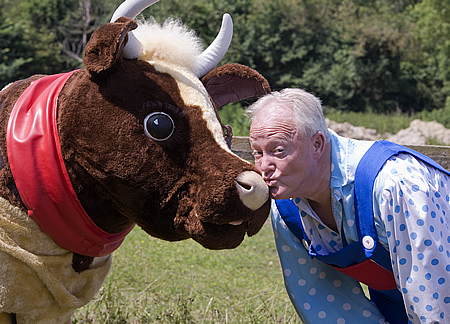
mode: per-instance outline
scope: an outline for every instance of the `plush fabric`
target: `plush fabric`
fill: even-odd
[[[38,324],[67,323],[75,310],[89,302],[100,288],[109,270],[112,259],[110,255],[94,259],[90,266],[89,270],[78,273],[72,268],[73,253],[57,246],[49,236],[41,232],[36,224],[27,214],[0,197],[0,276],[1,280],[0,291],[0,312],[17,314],[17,324]]]
[[[84,69],[75,71],[65,83],[57,99],[57,124],[62,159],[76,196],[89,217],[102,230],[111,234],[121,233],[135,223],[150,235],[170,241],[192,238],[208,249],[228,249],[237,247],[245,237],[256,234],[263,225],[269,213],[268,188],[253,165],[233,154],[227,146],[222,126],[215,111],[214,103],[225,101],[214,99],[217,93],[236,101],[270,92],[267,81],[255,71],[247,67],[232,65],[221,67],[218,73],[212,73],[211,94],[189,67],[169,60],[165,63],[159,55],[157,62],[139,60],[123,59],[122,52],[128,38],[127,33],[137,27],[136,21],[124,17],[102,27],[93,33],[85,50]],[[0,93],[0,225],[0,313],[15,313],[18,323],[66,323],[75,309],[87,303],[101,286],[109,268],[111,260],[109,256],[99,258],[70,252],[57,246],[47,234],[42,233],[27,213],[30,209],[25,198],[20,196],[9,164],[6,137],[10,113],[19,97],[32,82],[43,77],[38,75],[12,84]],[[172,137],[160,142],[152,140],[145,134],[145,118],[155,112],[169,115],[174,122],[175,128]],[[226,80],[225,88],[233,92],[229,97],[225,91],[217,91],[221,80]],[[232,73],[232,78],[226,79],[227,72]],[[249,91],[242,89],[248,86],[253,89]],[[259,201],[256,205],[248,201]]]
[[[208,92],[212,98],[217,109],[219,109],[227,104],[239,101],[242,98],[256,98],[267,94],[271,92],[270,86],[264,77],[249,67],[236,63],[232,63],[216,68],[205,75],[202,80]]]

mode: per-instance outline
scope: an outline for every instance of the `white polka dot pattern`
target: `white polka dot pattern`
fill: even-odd
[[[273,201],[272,206],[272,222],[276,244],[282,267],[288,294],[297,312],[305,324],[312,323],[353,323],[376,324],[385,323],[384,319],[375,305],[366,298],[358,282],[323,263],[315,259],[311,259],[303,246],[292,234],[282,220]]]
[[[379,205],[379,216],[385,225],[394,273],[399,287],[403,295],[409,319],[414,323],[450,323],[450,195],[450,180],[447,175],[406,154],[401,154],[396,158],[388,161],[376,181],[376,186],[374,192],[374,199]]]
[[[429,167],[406,154],[401,154],[386,163],[375,182],[374,191],[374,220],[380,244],[390,251],[394,273],[399,289],[402,293],[405,301],[405,307],[410,323],[450,323],[450,215],[450,196],[449,178],[444,174]],[[286,288],[299,315],[305,323],[386,323],[378,308],[364,296],[358,282],[321,262],[310,258],[303,245],[287,228],[273,202],[272,209],[272,222],[276,243],[285,277]],[[309,205],[307,199],[292,199],[299,209],[305,232],[313,247],[320,255],[340,250],[344,243],[350,244],[359,240],[355,222],[353,184],[356,167],[364,152],[371,146],[372,142],[350,140],[339,136],[332,131],[332,174],[330,186],[332,190],[332,206],[337,226],[343,233],[337,233],[324,226]],[[367,239],[366,244],[371,245],[371,241]]]

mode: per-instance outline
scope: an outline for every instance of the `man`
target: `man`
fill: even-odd
[[[408,149],[389,142],[359,141],[341,137],[327,128],[319,99],[301,89],[284,89],[261,98],[248,109],[251,119],[250,139],[257,167],[270,188],[272,203],[272,223],[278,252],[283,270],[287,291],[296,310],[305,323],[450,323],[450,186],[448,172],[428,158]],[[370,300],[365,297],[359,282],[369,285]]]

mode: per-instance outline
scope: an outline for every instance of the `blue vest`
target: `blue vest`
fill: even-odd
[[[325,255],[321,255],[316,252],[304,231],[297,206],[289,199],[277,200],[276,204],[282,218],[290,230],[298,239],[302,241],[308,250],[311,258],[316,258],[323,262],[367,285],[369,289],[371,300],[376,304],[380,311],[390,323],[408,323],[402,296],[396,285],[392,270],[389,252],[379,244],[373,213],[373,190],[374,182],[380,170],[388,159],[400,153],[408,153],[450,176],[450,172],[446,170],[432,159],[416,151],[397,144],[385,141],[378,141],[373,144],[363,156],[358,164],[355,175],[354,185],[355,199],[354,198],[356,225],[359,238],[359,242],[351,244],[336,252]]]

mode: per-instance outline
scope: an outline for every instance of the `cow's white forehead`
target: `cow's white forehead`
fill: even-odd
[[[199,106],[202,111],[203,119],[205,120],[207,127],[211,132],[219,146],[225,150],[231,153],[231,151],[228,147],[223,134],[222,126],[218,120],[215,111],[208,94],[205,88],[201,82],[192,72],[177,66],[163,62],[148,62],[154,66],[157,71],[163,72],[171,75],[177,83],[180,91],[180,95],[186,105],[193,106]]]
[[[199,79],[191,72],[197,68],[198,57],[203,50],[201,41],[195,34],[195,32],[189,29],[178,20],[168,19],[161,25],[152,19],[149,21],[139,21],[139,27],[133,32],[145,48],[138,59],[145,61],[154,66],[157,71],[163,72],[171,75],[177,82],[181,97],[184,101],[186,105],[201,107],[203,117],[209,130],[220,147],[233,154],[229,148],[224,138],[222,127],[216,116],[215,110],[211,102],[208,94],[205,88]]]
[[[179,20],[169,19],[160,24],[151,18],[149,21],[138,21],[138,28],[132,32],[142,45],[144,49],[138,59],[146,61],[160,61],[185,67],[193,71],[198,66],[198,56],[202,53],[203,49],[202,43],[199,37],[190,29]]]

